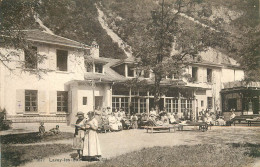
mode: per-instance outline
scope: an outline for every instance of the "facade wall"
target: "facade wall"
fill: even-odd
[[[72,80],[84,80],[84,73],[85,71],[83,53],[77,52],[76,50],[54,46],[37,44],[38,54],[45,55],[46,59],[40,64],[38,64],[38,68],[47,70],[51,70],[51,72],[44,73],[40,73],[40,77],[34,74],[30,74],[30,72],[22,72],[20,68],[22,63],[24,60],[24,55],[23,51],[19,51],[19,57],[14,55],[14,61],[7,65],[15,70],[11,72],[2,65],[1,66],[1,93],[0,91],[1,99],[1,108],[5,108],[9,115],[21,114],[25,113],[24,100],[24,94],[25,90],[38,90],[38,114],[52,114],[57,113],[57,104],[55,105],[56,100],[57,102],[57,91],[69,91],[68,89],[67,83]],[[56,71],[56,49],[68,50],[67,71]],[[6,51],[10,53],[10,50]]]

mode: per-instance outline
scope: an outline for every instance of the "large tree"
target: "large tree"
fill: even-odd
[[[169,1],[163,0],[159,2],[159,7],[152,11],[150,21],[147,25],[144,35],[136,37],[137,43],[134,50],[135,55],[140,61],[137,68],[140,68],[144,70],[151,70],[154,75],[153,81],[154,95],[154,100],[155,106],[158,111],[160,98],[163,92],[161,85],[161,81],[167,76],[177,75],[180,78],[185,77],[185,68],[192,62],[199,60],[199,52],[204,51],[210,46],[214,46],[216,43],[211,39],[220,40],[223,33],[219,31],[213,31],[209,28],[199,24],[193,24],[179,15],[183,12],[188,12],[196,4],[202,2],[197,0],[171,0]]]

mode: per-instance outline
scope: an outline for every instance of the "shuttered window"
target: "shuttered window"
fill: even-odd
[[[25,111],[28,112],[37,112],[38,110],[38,102],[37,104],[38,98],[38,91],[36,90],[25,90]]]
[[[68,112],[68,92],[66,91],[58,91],[57,94],[57,112]]]

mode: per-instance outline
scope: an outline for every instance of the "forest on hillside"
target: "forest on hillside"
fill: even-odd
[[[94,39],[100,46],[100,55],[103,57],[120,58],[121,59],[126,58],[124,51],[115,43],[101,26],[98,20],[97,6],[106,14],[105,20],[110,28],[124,41],[131,46],[135,55],[140,49],[140,45],[145,42],[149,43],[152,37],[147,34],[147,30],[152,21],[152,16],[156,10],[160,7],[161,0],[87,0],[62,0],[58,1],[54,0],[3,0],[1,3],[1,30],[22,29],[31,29],[40,28],[33,17],[30,13],[33,10],[47,27],[56,34],[65,37],[90,45]],[[184,6],[182,12],[185,16],[178,19],[178,32],[180,32],[182,42],[194,40],[189,38],[190,34],[195,33],[195,34],[207,36],[209,42],[211,46],[228,55],[238,60],[246,71],[250,79],[259,80],[260,73],[259,64],[260,59],[259,56],[260,31],[259,20],[259,0],[194,0],[195,4]],[[164,0],[171,5],[179,1],[174,0]],[[207,29],[199,24],[201,24],[208,25]]]

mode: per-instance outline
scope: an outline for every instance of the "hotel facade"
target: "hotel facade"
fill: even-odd
[[[46,56],[43,61],[32,66],[26,66],[27,61],[29,60],[26,52],[22,50],[0,48],[2,53],[15,52],[17,56],[13,56],[11,61],[6,64],[14,70],[11,71],[0,61],[0,108],[7,110],[7,117],[15,122],[37,122],[41,121],[50,122],[65,122],[69,124],[74,123],[76,119],[76,113],[79,111],[86,113],[96,108],[102,108],[111,107],[112,109],[123,108],[128,113],[148,113],[154,106],[154,99],[153,92],[148,89],[131,88],[125,84],[135,78],[152,83],[154,76],[152,71],[143,71],[137,70],[134,66],[135,60],[130,58],[121,60],[117,59],[99,57],[99,45],[94,41],[91,46],[87,46],[72,40],[38,30],[25,30],[26,38],[33,44],[32,47],[38,54]],[[244,73],[239,66],[236,61],[221,53],[213,49],[210,49],[206,52],[201,53],[202,61],[192,63],[186,68],[186,73],[190,75],[192,79],[178,78],[172,76],[161,81],[161,86],[168,89],[166,93],[161,97],[160,104],[160,109],[164,108],[169,112],[176,112],[181,116],[185,109],[192,111],[194,116],[198,115],[198,112],[207,108],[213,112],[218,112],[228,116],[229,112],[222,112],[221,92],[225,83],[244,80]],[[31,74],[31,70],[35,70],[46,71],[40,75]]]

